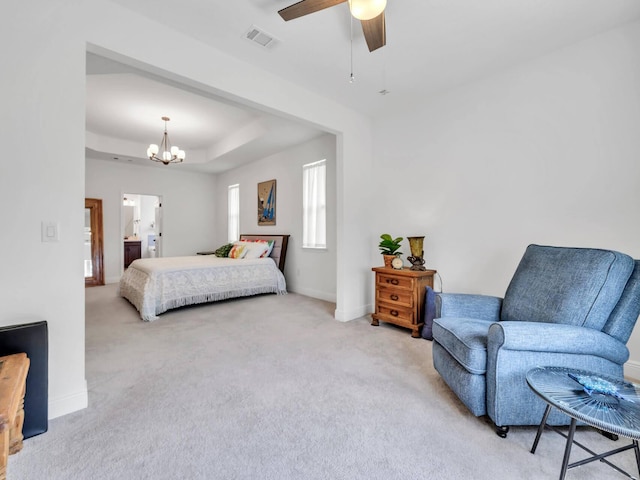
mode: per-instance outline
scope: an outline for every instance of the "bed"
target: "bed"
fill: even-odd
[[[131,263],[121,278],[119,286],[120,295],[128,300],[139,312],[143,321],[152,321],[168,310],[184,306],[268,293],[286,294],[286,282],[283,274],[289,235],[256,235],[242,234],[239,240],[251,249],[254,243],[271,242],[271,250],[268,255],[260,258],[238,258],[218,257],[212,254],[203,254],[192,256],[137,259]]]

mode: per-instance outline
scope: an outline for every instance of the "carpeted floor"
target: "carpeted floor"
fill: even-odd
[[[22,452],[8,458],[8,480],[143,479],[380,479],[553,479],[558,477],[565,439],[549,431],[543,435],[536,456],[529,453],[536,428],[512,428],[506,440],[498,437],[485,419],[473,417],[449,390],[432,367],[430,342],[411,338],[409,331],[385,324],[372,328],[368,317],[341,324],[332,318],[334,305],[296,294],[261,296],[169,311],[153,323],[142,322],[132,305],[117,296],[117,285],[86,289],[86,372],[89,389],[89,408],[51,421],[48,433],[26,440]],[[569,471],[567,479],[624,478],[608,467],[598,462]],[[576,438],[599,452],[627,443],[626,438],[614,443],[591,430],[580,429]],[[633,453],[627,451],[613,459],[633,474],[635,463]],[[571,461],[583,456],[577,448]]]

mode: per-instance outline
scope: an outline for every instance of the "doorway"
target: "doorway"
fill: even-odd
[[[103,230],[102,203],[102,199],[85,198],[85,214],[84,237],[84,268],[85,286],[93,286],[104,285],[103,256]]]
[[[137,258],[153,258],[162,256],[162,200],[160,196],[131,193],[123,193],[121,216],[122,220],[123,256],[126,260],[132,261],[131,252],[131,246],[132,242],[139,246],[139,254],[136,254]]]

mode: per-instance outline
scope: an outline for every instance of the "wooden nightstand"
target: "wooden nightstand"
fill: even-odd
[[[435,270],[417,271],[412,270],[408,267],[398,270],[386,267],[374,267],[376,292],[375,297],[375,311],[372,315],[372,326],[378,326],[380,321],[395,324],[412,330],[411,335],[415,338],[420,337],[420,331],[423,325],[425,290],[427,286],[433,287],[433,278],[436,272]]]
[[[139,240],[135,241],[131,240],[124,240],[124,266],[125,270],[134,260],[141,258],[141,241]]]

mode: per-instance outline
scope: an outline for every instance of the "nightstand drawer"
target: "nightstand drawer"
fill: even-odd
[[[377,313],[380,317],[380,319],[384,321],[385,318],[391,321],[398,321],[410,324],[414,324],[414,310],[410,308],[398,307],[394,306],[390,306],[383,304],[379,304],[377,307]]]
[[[389,287],[382,285],[377,287],[376,296],[376,301],[389,304],[395,306],[410,308],[413,308],[413,292],[410,290],[405,290],[395,287]]]
[[[378,285],[380,286],[384,285],[392,287],[401,288],[412,290],[414,285],[413,278],[390,274],[379,273],[376,277]]]

